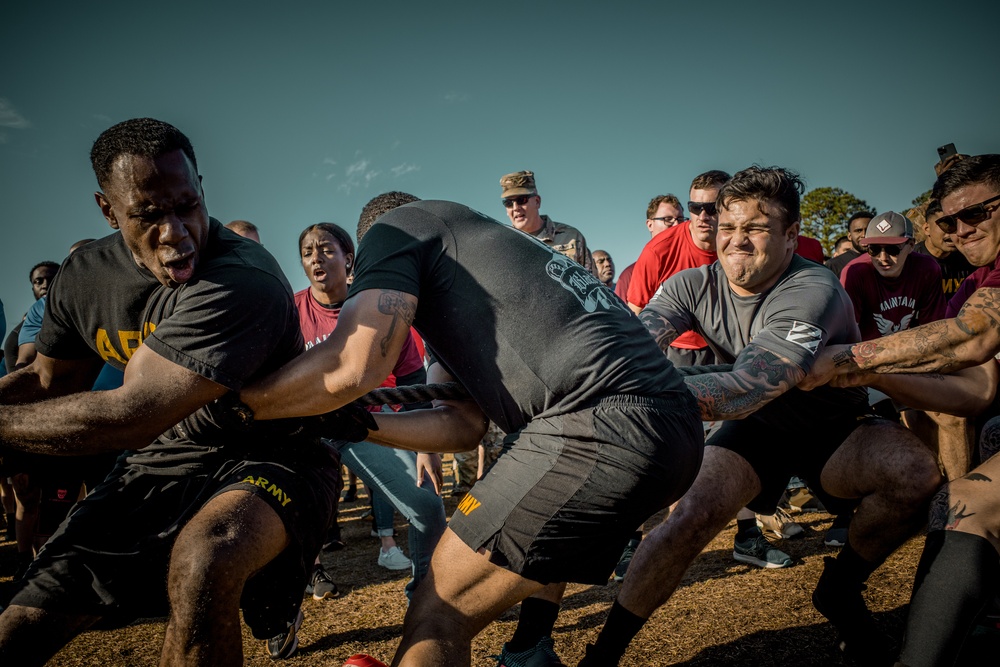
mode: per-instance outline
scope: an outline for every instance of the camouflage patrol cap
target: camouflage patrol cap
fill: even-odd
[[[865,246],[872,244],[900,244],[912,239],[914,235],[912,222],[906,217],[891,210],[878,215],[870,221],[867,227],[865,237],[859,241],[860,245]]]
[[[533,172],[525,170],[508,174],[504,176],[500,179],[500,183],[503,189],[501,197],[504,198],[522,195],[537,195]]]

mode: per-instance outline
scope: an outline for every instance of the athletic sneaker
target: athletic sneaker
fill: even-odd
[[[777,508],[775,513],[771,515],[756,514],[756,522],[759,528],[764,532],[769,532],[780,539],[791,539],[804,537],[805,529],[791,518],[785,510]]]
[[[824,545],[834,547],[843,547],[847,542],[850,523],[853,516],[851,512],[846,512],[835,516],[831,526],[827,531],[824,538]]]
[[[802,488],[794,489],[788,496],[788,502],[791,509],[795,511],[804,513],[825,511],[823,504],[810,492],[808,488]]]
[[[793,561],[790,556],[773,546],[769,540],[762,534],[759,533],[755,536],[742,541],[737,537],[734,541],[733,558],[738,561],[769,569],[790,567]]]
[[[355,654],[348,658],[342,667],[389,667],[387,664],[371,656],[364,654]]]
[[[894,656],[889,638],[877,628],[873,617],[865,603],[861,593],[867,588],[863,583],[850,580],[842,574],[840,564],[833,557],[826,557],[824,570],[812,595],[813,606],[833,624],[839,633],[838,648],[846,655],[863,665],[890,665]]]
[[[612,579],[618,582],[623,581],[631,561],[641,541],[640,539],[632,538],[628,542],[612,575]]]
[[[378,558],[378,565],[390,570],[403,570],[412,568],[412,562],[399,548],[394,546],[387,551],[380,550]]]
[[[307,588],[307,592],[311,591],[313,599],[317,600],[332,599],[339,597],[340,595],[338,588],[329,575],[321,565],[317,565],[314,569],[309,586]]]
[[[270,639],[266,640],[266,646],[269,654],[272,660],[280,660],[292,657],[296,651],[299,643],[297,633],[303,621],[303,615],[300,608],[293,623],[289,623],[286,630]]]
[[[565,667],[555,652],[553,639],[547,636],[541,638],[535,646],[522,652],[515,653],[508,650],[506,642],[503,646],[499,656],[494,656],[497,660],[497,667]]]

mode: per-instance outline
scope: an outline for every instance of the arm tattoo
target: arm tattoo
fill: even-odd
[[[393,316],[387,333],[380,342],[381,353],[384,359],[387,355],[389,345],[398,323],[408,328],[412,325],[415,315],[414,309],[401,292],[388,290],[382,290],[379,296],[377,307],[380,313]]]
[[[679,335],[673,325],[663,316],[651,310],[642,310],[639,315],[640,320],[662,351],[665,353],[670,345]]]
[[[991,478],[985,475],[978,473],[973,472],[967,475],[966,479],[973,481],[980,481],[991,482],[992,480]]]
[[[849,350],[851,349],[835,354],[832,358],[835,367],[841,367],[847,365],[856,365],[853,350]]]
[[[798,384],[806,374],[789,361],[769,351],[750,344],[741,354],[730,373],[712,373],[685,377],[686,385],[698,401],[703,420],[734,419],[745,417]]]

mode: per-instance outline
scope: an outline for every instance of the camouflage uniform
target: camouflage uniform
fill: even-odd
[[[541,215],[544,225],[535,235],[537,239],[564,255],[572,259],[583,266],[589,271],[593,272],[593,264],[591,254],[587,247],[585,238],[581,232],[572,226],[553,221],[546,215]]]
[[[499,456],[501,451],[505,434],[491,421],[489,427],[480,444],[476,449],[465,452],[457,452],[453,454],[455,482],[453,493],[466,493],[478,479],[478,469],[479,447],[484,448],[484,472],[489,469]]]

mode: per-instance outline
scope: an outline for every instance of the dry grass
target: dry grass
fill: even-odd
[[[808,535],[782,545],[798,561],[793,568],[766,571],[734,562],[731,555],[735,523],[714,540],[693,565],[673,598],[654,615],[632,645],[622,665],[679,665],[692,666],[785,665],[798,667],[845,664],[834,649],[835,630],[811,607],[810,594],[822,569],[824,556],[836,553],[821,541],[832,517],[824,514],[798,515]],[[343,505],[341,515],[346,549],[323,558],[343,594],[337,600],[319,601],[306,598],[299,653],[283,663],[291,667],[335,666],[357,651],[389,660],[398,642],[405,608],[403,589],[408,572],[389,572],[376,565],[378,542],[369,536],[370,522],[361,518],[365,501]],[[162,618],[140,622],[121,630],[89,632],[79,637],[58,654],[51,664],[119,666],[156,664],[165,627]],[[582,656],[586,644],[595,638],[619,585],[612,583],[606,586],[570,585],[554,634],[557,650],[567,665],[575,665]],[[909,541],[872,577],[866,599],[881,625],[896,637],[900,635],[922,538]],[[493,667],[497,661],[489,659],[512,634],[518,614],[515,608],[485,630],[473,643],[472,664],[477,667]],[[244,630],[245,665],[273,665],[261,643]],[[9,563],[13,557],[13,543],[0,544],[0,563]],[[399,524],[397,539],[405,551],[405,526]],[[974,661],[968,664],[995,664],[997,644],[994,638],[992,661]],[[450,515],[456,499],[446,498]]]

